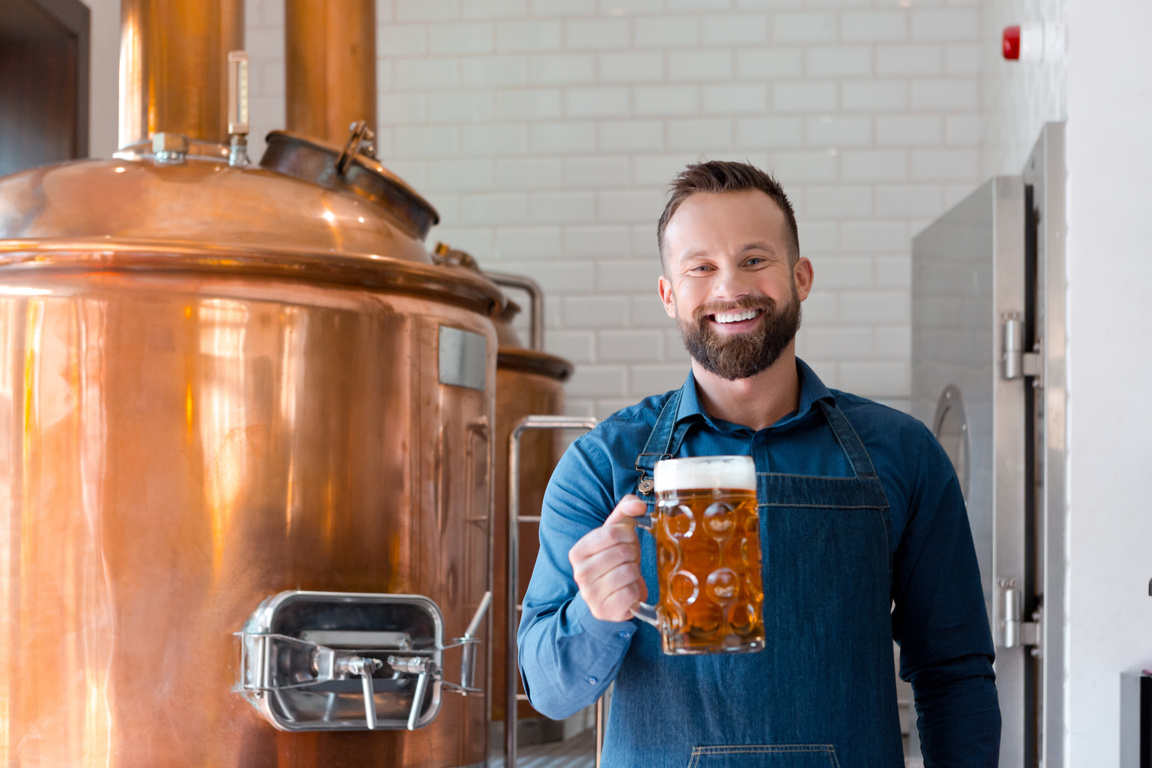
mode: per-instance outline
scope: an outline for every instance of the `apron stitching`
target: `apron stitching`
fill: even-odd
[[[817,753],[822,752],[831,756],[835,756],[835,749],[833,744],[744,744],[742,745],[721,745],[699,746],[693,747],[692,755],[696,758],[706,755],[761,754],[782,754]]]

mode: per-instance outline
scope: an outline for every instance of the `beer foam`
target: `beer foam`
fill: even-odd
[[[679,489],[699,489],[710,488],[741,489],[756,490],[756,477],[754,461],[748,456],[711,456],[664,460],[656,463],[654,474],[654,485],[657,492]]]

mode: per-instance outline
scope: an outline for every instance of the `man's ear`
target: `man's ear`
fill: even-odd
[[[671,318],[676,319],[678,315],[675,298],[671,283],[666,276],[661,275],[658,280],[658,292],[667,314]]]
[[[793,267],[793,275],[798,296],[801,301],[805,300],[811,292],[814,280],[814,272],[813,267],[809,259],[801,256]]]

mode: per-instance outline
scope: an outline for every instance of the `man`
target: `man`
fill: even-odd
[[[923,752],[928,766],[996,766],[999,747],[1000,719],[992,668],[993,650],[963,497],[948,458],[922,423],[879,404],[825,387],[812,370],[795,356],[794,339],[814,277],[810,260],[800,256],[794,211],[773,178],[746,164],[711,162],[690,166],[677,177],[657,230],[663,268],[658,291],[668,315],[676,320],[693,362],[684,387],[621,410],[575,442],[562,459],[547,489],[540,528],[541,550],[526,596],[518,639],[521,671],[531,702],[544,714],[561,719],[593,702],[616,681],[604,751],[606,766],[651,767],[841,766],[897,768],[904,765],[895,698],[892,639],[901,644],[901,676],[914,686]],[[755,458],[761,521],[766,649],[755,654],[664,656],[656,629],[631,619],[630,608],[656,590],[655,549],[649,533],[636,534],[632,520],[651,504],[651,469],[658,457],[746,454]]]

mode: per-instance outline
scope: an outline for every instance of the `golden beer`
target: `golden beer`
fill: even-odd
[[[725,456],[658,461],[654,476],[657,501],[650,528],[655,538],[659,584],[659,602],[649,614],[661,631],[664,653],[673,654],[756,652],[764,647],[765,640],[762,613],[761,555],[755,469],[751,457]],[[644,604],[640,604],[639,617],[645,619]]]

